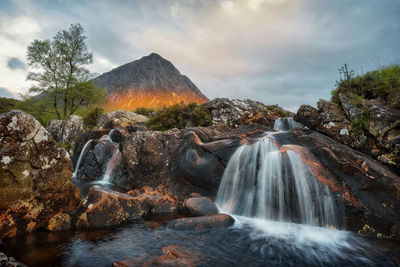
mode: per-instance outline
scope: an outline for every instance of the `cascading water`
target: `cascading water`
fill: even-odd
[[[279,131],[285,131],[297,128],[304,128],[304,125],[300,123],[295,121],[292,117],[285,117],[283,118],[278,118],[275,122],[274,126],[274,130]]]
[[[93,140],[91,139],[89,140],[88,140],[82,149],[77,162],[73,173],[72,178],[76,178],[77,174],[79,170],[80,164],[82,160],[82,159],[86,152]]]
[[[112,183],[113,175],[116,168],[121,158],[121,154],[119,149],[117,146],[113,151],[112,157],[110,159],[107,164],[107,166],[104,174],[101,180],[101,183],[107,184]]]
[[[113,129],[106,135],[105,135],[99,139],[102,142],[106,143],[110,142],[112,143],[114,147],[112,151],[112,155],[110,159],[108,160],[104,174],[101,179],[101,180],[95,182],[98,184],[111,184],[114,177],[114,174],[115,170],[119,163],[121,159],[121,153],[119,149],[118,145],[114,144],[114,143],[111,138],[114,131],[116,131],[117,130]]]
[[[335,207],[334,201],[327,186],[314,177],[309,167],[303,162],[300,154],[289,146],[283,146],[279,148],[275,141],[265,137],[250,145],[242,145],[233,155],[228,163],[219,188],[216,201],[221,210],[233,214],[286,222],[293,222],[311,225],[330,225],[337,226]]]

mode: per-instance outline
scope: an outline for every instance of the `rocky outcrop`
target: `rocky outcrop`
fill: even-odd
[[[0,267],[26,267],[26,265],[22,263],[18,262],[13,258],[11,257],[7,257],[4,253],[0,252]]]
[[[226,214],[217,214],[215,215],[195,217],[181,218],[170,221],[166,226],[170,228],[176,230],[201,230],[215,228],[225,228],[230,226],[234,223],[234,219],[230,216]]]
[[[187,212],[193,216],[201,216],[214,215],[218,213],[218,210],[215,204],[210,198],[206,197],[194,197],[186,199],[183,205]]]
[[[230,156],[246,137],[253,136],[259,136],[269,129],[259,124],[245,125],[232,131],[225,126],[188,128],[183,130],[174,129],[163,132],[147,131],[134,133],[122,143],[122,152],[125,166],[128,173],[128,184],[130,188],[140,188],[146,185],[153,187],[162,185],[183,201],[191,192],[199,192],[207,196],[215,196],[226,164]]]
[[[86,198],[79,209],[83,211],[79,216],[76,222],[77,228],[93,228],[118,225],[134,219],[140,218],[149,214],[177,214],[180,210],[180,204],[177,198],[166,192],[161,189],[155,190],[149,187],[145,187],[140,190],[133,190],[126,193],[122,193],[96,185],[90,188]]]
[[[104,129],[111,129],[117,127],[127,127],[131,125],[137,124],[144,123],[148,121],[148,117],[128,111],[117,110],[119,111],[110,112],[102,114],[97,120],[96,124],[97,128],[101,130]]]
[[[259,123],[271,128],[273,128],[275,119],[282,116],[291,116],[291,113],[277,106],[267,106],[259,102],[250,100],[243,100],[223,98],[217,98],[203,104],[201,105],[208,111],[212,118],[213,125],[223,124],[234,128],[240,126],[238,125],[253,123]]]
[[[11,111],[0,115],[0,217],[0,238],[12,237],[20,233],[30,232],[39,228],[58,229],[52,226],[62,214],[68,215],[74,211],[80,200],[79,190],[70,181],[72,174],[72,165],[68,153],[63,149],[58,147],[50,134],[31,116],[21,111]]]
[[[66,120],[51,120],[47,128],[48,132],[52,135],[55,141],[61,143],[73,143],[82,135],[85,130],[83,119],[79,116],[73,115]]]
[[[341,103],[337,104],[323,100],[318,101],[318,110],[308,105],[302,105],[296,114],[295,119],[312,129],[318,131],[327,135],[342,143],[374,157],[387,164],[400,168],[400,109],[391,108],[384,100],[378,98],[367,100],[359,97],[350,93],[340,93],[338,98]]]

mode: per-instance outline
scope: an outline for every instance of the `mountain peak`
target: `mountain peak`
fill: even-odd
[[[97,86],[101,87],[107,91],[109,95],[109,99],[118,102],[118,107],[130,110],[135,107],[155,107],[165,105],[167,106],[182,102],[185,103],[193,102],[202,103],[208,101],[208,97],[204,96],[194,83],[187,77],[181,74],[172,63],[156,53],[149,54],[149,55],[118,67],[97,77],[93,81]],[[122,107],[121,101],[128,103],[126,107]],[[162,95],[162,99],[155,99]]]

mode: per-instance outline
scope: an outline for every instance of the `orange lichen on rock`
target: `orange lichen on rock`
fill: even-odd
[[[151,92],[139,92],[131,90],[126,92],[114,93],[108,96],[107,103],[103,107],[106,111],[123,110],[127,110],[131,111],[141,107],[148,108],[157,108],[161,107],[170,106],[181,103],[185,104],[194,103],[200,104],[204,103],[209,100],[192,92],[165,92],[161,91]]]

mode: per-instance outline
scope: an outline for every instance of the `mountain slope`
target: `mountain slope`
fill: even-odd
[[[188,77],[183,75],[176,69],[172,63],[157,54],[153,53],[138,60],[123,65],[101,75],[93,80],[96,85],[106,90],[109,95],[109,102],[106,109],[110,110],[117,109],[121,109],[132,110],[139,107],[148,107],[169,106],[180,102],[187,103],[193,102],[200,103],[204,103],[208,100]]]

